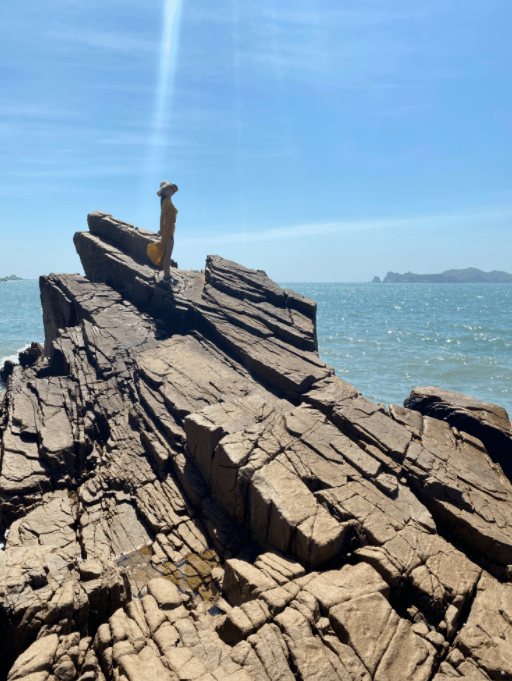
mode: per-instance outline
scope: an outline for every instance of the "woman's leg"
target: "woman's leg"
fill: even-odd
[[[163,263],[164,269],[164,278],[169,279],[171,275],[170,274],[171,257],[172,255],[174,244],[174,237],[172,237],[167,240],[165,248]]]

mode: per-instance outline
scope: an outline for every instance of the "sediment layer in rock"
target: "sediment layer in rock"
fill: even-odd
[[[173,270],[174,285],[168,285],[143,254],[153,235],[100,212],[89,215],[89,231],[74,235],[86,275],[51,275],[40,280],[46,341],[43,355],[36,346],[14,369],[0,398],[0,505],[6,547],[0,554],[0,627],[3,641],[2,678],[36,681],[112,680],[349,681],[438,681],[451,678],[512,679],[512,490],[504,453],[510,440],[510,423],[503,409],[435,388],[415,388],[405,407],[376,405],[338,377],[317,355],[315,303],[272,282],[263,272],[250,270],[217,256],[208,256],[204,272]]]

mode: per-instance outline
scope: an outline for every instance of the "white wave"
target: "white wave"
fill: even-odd
[[[0,552],[4,550],[6,545],[7,539],[10,529],[9,527],[5,532],[4,535],[3,541],[0,541]]]
[[[18,362],[18,354],[23,351],[31,347],[31,343],[27,343],[14,354],[7,356],[2,357],[0,360],[0,370],[2,369],[6,361],[11,361],[17,364]]]

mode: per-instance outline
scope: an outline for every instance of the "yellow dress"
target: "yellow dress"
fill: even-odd
[[[166,244],[169,238],[174,237],[176,218],[178,211],[170,199],[165,199],[162,205],[160,221],[160,242],[152,243],[147,246],[147,254],[152,262],[156,265],[162,267]]]

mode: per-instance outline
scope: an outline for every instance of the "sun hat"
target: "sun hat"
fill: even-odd
[[[167,181],[164,181],[160,183],[160,189],[161,190],[157,191],[157,196],[161,196],[164,189],[168,187],[176,187],[176,190],[179,188],[174,184]]]

